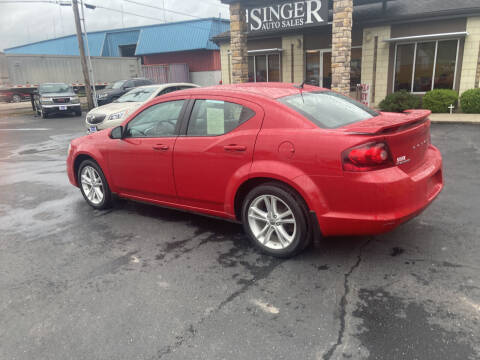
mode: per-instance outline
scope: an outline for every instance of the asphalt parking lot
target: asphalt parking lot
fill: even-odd
[[[69,184],[64,170],[68,141],[83,134],[82,118],[73,117],[41,119],[32,115],[0,116],[0,359],[373,359],[480,359],[480,177],[480,125],[432,124],[432,140],[443,152],[446,187],[438,199],[420,216],[388,234],[372,237],[325,239],[294,259],[283,261],[259,255],[249,244],[239,225],[133,202],[118,201],[113,210],[95,211],[86,204],[78,189]]]

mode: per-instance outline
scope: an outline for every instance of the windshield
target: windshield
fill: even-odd
[[[145,87],[143,88],[137,88],[130,91],[125,94],[119,98],[115,101],[113,101],[119,103],[130,102],[144,102],[158,89],[149,87]]]
[[[121,80],[123,81],[117,81],[113,83],[108,84],[105,88],[106,89],[118,89],[122,87],[125,82],[125,80]]]
[[[379,115],[377,112],[350,98],[331,91],[320,91],[318,92],[306,92],[278,99],[282,103],[293,109],[307,118],[322,128],[336,128],[374,117]]]
[[[43,93],[41,94],[48,93],[73,93],[73,88],[70,86],[66,84],[44,84],[39,87],[39,93]]]

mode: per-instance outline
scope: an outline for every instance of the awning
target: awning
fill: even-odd
[[[270,48],[268,49],[249,50],[248,49],[248,54],[251,55],[272,54],[275,53],[279,53],[283,51],[283,49],[281,48]]]
[[[464,37],[468,35],[468,33],[466,32],[453,32],[449,33],[442,33],[434,34],[422,35],[412,36],[402,37],[392,38],[384,40],[386,42],[399,42],[408,41],[429,40],[444,39],[457,38]]]

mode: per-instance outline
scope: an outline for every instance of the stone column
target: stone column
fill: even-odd
[[[332,90],[348,96],[350,92],[351,43],[353,3],[353,0],[333,0],[333,14],[332,37]]]
[[[245,11],[239,2],[230,4],[230,28],[231,44],[230,48],[231,52],[232,76],[232,83],[241,83],[248,82],[248,61],[247,38],[247,28],[245,16]]]

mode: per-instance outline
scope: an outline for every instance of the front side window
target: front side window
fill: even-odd
[[[157,104],[151,106],[140,113],[128,123],[126,128],[125,137],[130,138],[143,138],[166,137],[174,136],[177,123],[179,117],[185,101],[183,100],[178,100]]]
[[[280,54],[268,54],[266,55],[257,55],[248,57],[248,76],[249,82],[280,82],[281,80],[280,71],[281,73],[280,58]]]
[[[248,108],[238,104],[215,100],[196,100],[192,112],[188,126],[187,135],[192,136],[216,136],[225,134],[233,130],[255,115],[254,111]]]
[[[405,90],[412,92],[426,92],[436,88],[443,89],[454,89],[455,72],[459,40],[445,40],[439,41],[419,42],[408,44],[397,44],[396,49],[394,91]]]
[[[380,114],[367,107],[357,102],[350,98],[331,91],[320,91],[316,92],[306,92],[284,97],[277,100],[286,105],[304,116],[322,128],[336,128],[374,117]]]

